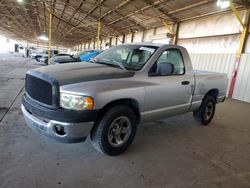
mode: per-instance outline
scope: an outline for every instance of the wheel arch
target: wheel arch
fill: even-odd
[[[141,119],[140,115],[140,111],[139,102],[137,100],[129,98],[124,98],[122,99],[118,99],[110,102],[105,105],[100,111],[99,115],[97,119],[101,118],[101,116],[102,116],[106,113],[108,109],[112,108],[113,106],[120,105],[125,105],[129,107],[133,110],[136,115],[136,117],[138,121],[138,123],[139,123]]]
[[[206,93],[206,94],[203,99],[207,96],[210,96],[215,97],[213,98],[217,101],[219,94],[219,90],[215,88],[210,90]]]

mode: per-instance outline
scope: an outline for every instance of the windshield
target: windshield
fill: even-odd
[[[114,65],[118,65],[119,67],[123,67],[128,70],[132,70],[137,71],[141,69],[146,63],[147,61],[155,51],[156,51],[157,47],[148,46],[136,45],[119,45],[121,46],[116,46],[109,49],[96,56],[95,61],[97,63],[102,63],[113,62]]]

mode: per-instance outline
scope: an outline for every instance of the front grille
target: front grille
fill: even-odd
[[[31,98],[36,100],[37,101],[51,106],[53,103],[52,85],[48,82],[32,75],[28,74],[26,75],[25,84],[25,88],[27,93]]]

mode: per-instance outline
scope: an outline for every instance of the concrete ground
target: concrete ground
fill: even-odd
[[[228,99],[224,104],[218,105],[215,117],[210,126],[205,127],[197,125],[193,119],[192,114],[188,114],[159,121],[142,125],[139,128],[135,140],[129,149],[122,155],[115,157],[104,156],[93,149],[88,138],[85,143],[73,144],[66,144],[58,143],[35,134],[26,126],[20,110],[20,101],[23,91],[25,71],[38,66],[33,60],[12,55],[0,54],[0,188],[36,188],[60,188],[107,187],[111,188],[122,187],[135,187],[194,188],[198,187],[217,188],[245,188],[250,187],[250,104]]]

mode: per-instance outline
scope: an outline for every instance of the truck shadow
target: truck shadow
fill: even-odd
[[[143,155],[147,155],[149,153],[166,154],[172,150],[176,151],[180,151],[189,149],[193,151],[197,150],[208,151],[212,150],[218,152],[228,144],[232,142],[230,136],[227,131],[224,130],[227,128],[215,119],[208,126],[204,126],[200,125],[193,119],[193,115],[190,113],[183,115],[169,118],[153,122],[140,125],[139,126],[136,137],[132,145],[128,151],[130,152],[143,153]]]

